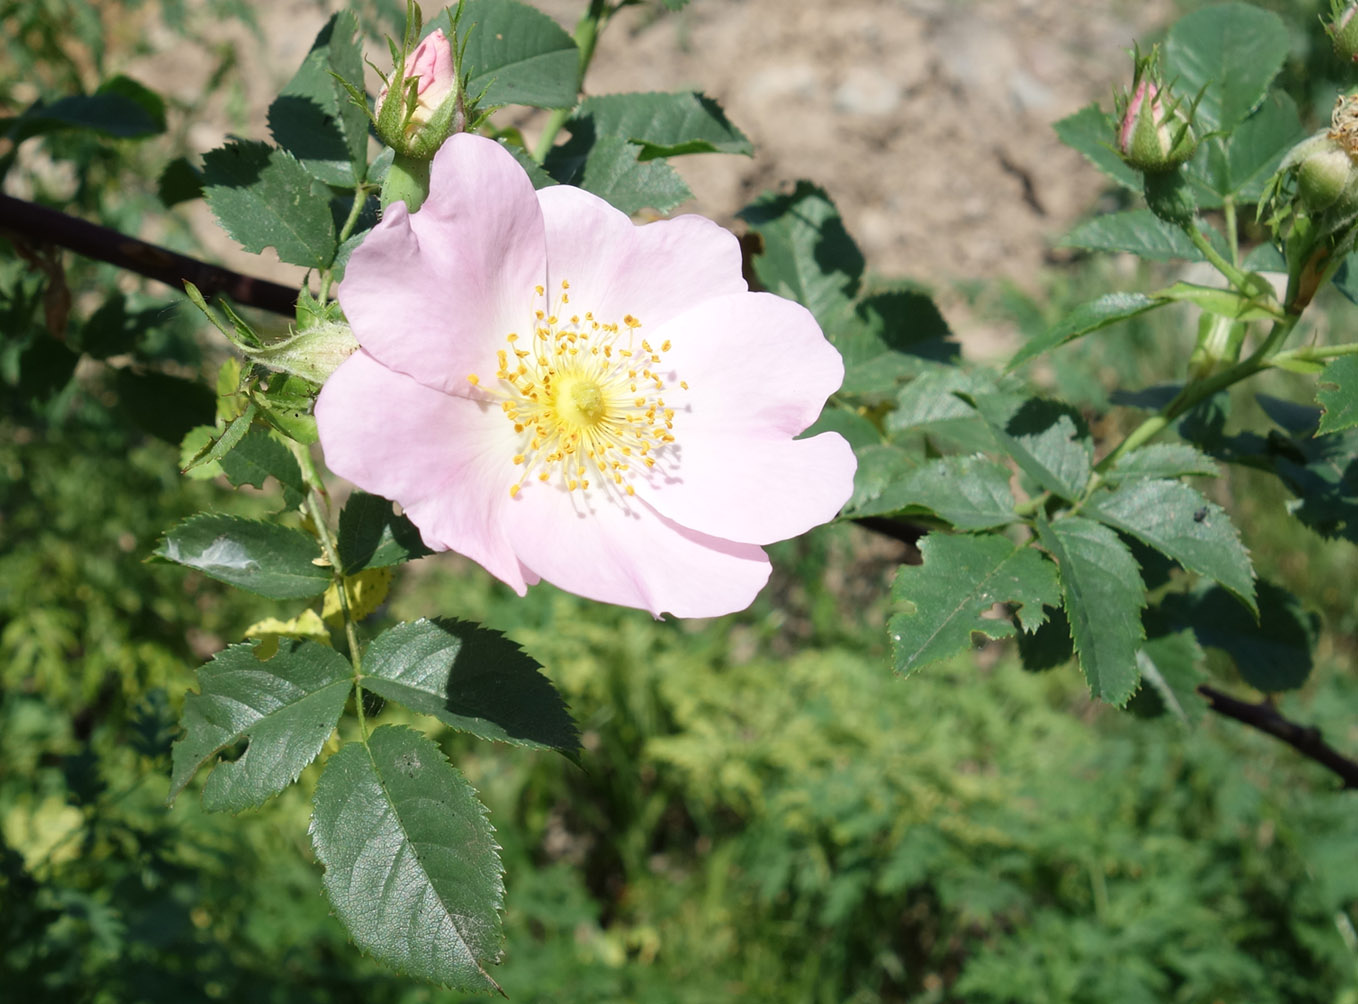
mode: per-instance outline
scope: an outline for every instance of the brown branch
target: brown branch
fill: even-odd
[[[185,281],[193,282],[207,298],[221,292],[236,302],[290,317],[294,315],[298,290],[273,282],[244,275],[189,257],[43,206],[0,194],[0,231],[11,231],[29,245],[62,247],[88,258],[106,262],[181,290]]]
[[[1269,702],[1251,703],[1229,696],[1207,685],[1199,685],[1196,690],[1207,700],[1211,710],[1241,722],[1281,740],[1305,756],[1328,768],[1342,779],[1344,789],[1358,789],[1358,762],[1344,756],[1323,740],[1321,732],[1317,727],[1298,724],[1284,717]]]

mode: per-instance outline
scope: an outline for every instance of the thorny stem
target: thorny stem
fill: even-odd
[[[607,0],[590,0],[589,7],[577,24],[573,36],[579,51],[580,63],[580,79],[582,86],[585,75],[592,60],[600,32],[618,8],[610,6]],[[559,109],[552,112],[532,156],[541,164],[552,148],[556,138],[574,109]]]
[[[1287,719],[1267,700],[1256,704],[1240,700],[1206,685],[1200,685],[1196,690],[1206,699],[1211,710],[1257,729],[1286,743],[1308,758],[1326,767],[1343,781],[1343,788],[1350,790],[1358,789],[1358,762],[1340,753],[1324,741],[1321,731],[1313,726],[1305,726]]]
[[[354,197],[349,214],[338,235],[337,245],[342,246],[351,235],[357,223],[367,199],[368,191],[367,187],[361,184],[355,187]],[[324,273],[321,280],[318,300],[323,304],[327,301],[333,281],[333,269],[327,269]]]
[[[318,471],[308,449],[303,444],[293,443],[293,452],[299,462],[308,491],[303,503],[304,511],[311,519],[326,559],[330,564],[333,581],[338,597],[354,679],[356,711],[361,735],[366,745],[368,731],[363,706],[363,690],[361,684],[361,655],[355,623],[351,613],[343,571],[336,544],[327,522],[327,508],[324,501],[324,488]]]

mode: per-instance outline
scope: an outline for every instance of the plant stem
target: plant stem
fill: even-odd
[[[1234,287],[1243,291],[1246,285],[1244,272],[1221,256],[1194,222],[1182,228],[1190,240],[1215,268],[1222,273]]]
[[[589,7],[576,25],[573,36],[579,51],[579,74],[582,87],[585,75],[592,60],[600,33],[617,8],[611,7],[606,0],[590,0]],[[557,109],[551,113],[533,153],[534,160],[541,164],[552,148],[556,138],[575,109]]]
[[[359,184],[355,189],[353,202],[349,214],[338,235],[338,245],[343,245],[353,232],[367,199],[368,191],[365,185]],[[319,302],[323,304],[327,301],[330,289],[333,282],[333,269],[327,269],[322,275],[318,297]]]
[[[1268,360],[1268,365],[1275,367],[1280,367],[1289,362],[1296,361],[1302,362],[1327,360],[1345,356],[1358,354],[1358,342],[1331,346],[1305,347],[1279,353]]]
[[[1231,253],[1231,265],[1239,267],[1240,259],[1239,255],[1238,224],[1235,202],[1228,196],[1223,199],[1222,211],[1224,216],[1227,242]]]

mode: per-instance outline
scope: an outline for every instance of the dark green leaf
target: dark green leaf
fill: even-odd
[[[1209,577],[1227,588],[1256,614],[1253,571],[1248,553],[1239,538],[1238,532],[1223,509],[1183,482],[1174,480],[1133,480],[1108,493],[1099,493],[1085,505],[1084,511],[1115,528],[1133,536],[1170,557],[1190,571]]]
[[[500,633],[453,619],[422,620],[400,624],[375,638],[364,655],[364,688],[419,712],[433,716],[453,728],[487,739],[531,747],[555,749],[572,756],[579,747],[577,730],[562,699],[535,661]]]
[[[309,598],[321,594],[333,580],[329,569],[313,564],[321,555],[317,541],[307,533],[274,524],[219,514],[199,514],[180,523],[166,533],[153,552],[155,557],[194,568],[214,578],[274,599]]]
[[[1272,80],[1287,58],[1290,43],[1287,28],[1277,15],[1246,4],[1233,2],[1202,8],[1180,19],[1171,29],[1164,48],[1169,79],[1173,80],[1175,93],[1190,100],[1202,89],[1202,98],[1197,109],[1196,121],[1200,124],[1199,134],[1217,130],[1229,132],[1256,108],[1263,99]]]
[[[1078,411],[1064,403],[1034,397],[1022,399],[1005,395],[982,395],[973,399],[975,407],[990,426],[1001,446],[1023,470],[1043,488],[1072,501],[1079,499],[1091,473],[1093,447],[1089,431]]]
[[[585,120],[590,120],[594,137],[616,136],[641,146],[640,160],[645,161],[660,157],[671,157],[685,154],[714,152],[751,155],[752,147],[747,137],[730,122],[717,102],[697,92],[664,93],[653,92],[620,94],[589,97],[581,103],[572,118],[571,129],[575,133]]]
[[[1267,692],[1297,689],[1307,680],[1313,664],[1312,652],[1318,627],[1318,618],[1304,611],[1298,598],[1290,592],[1261,579],[1257,584],[1260,615],[1257,622],[1229,592],[1219,586],[1200,588],[1185,599],[1182,607],[1172,612],[1183,627],[1191,628],[1202,646],[1221,649],[1231,656],[1244,680],[1256,689]]]
[[[203,791],[203,805],[210,811],[239,811],[260,805],[295,781],[303,769],[315,759],[336,726],[353,685],[352,667],[344,657],[316,642],[284,640],[273,657],[264,663],[255,656],[253,644],[236,644],[223,651],[198,671],[200,691],[186,696],[181,724],[186,735],[174,744],[170,800],[181,792],[201,766],[229,747],[248,738],[245,752],[233,762],[218,762],[209,775]]]
[[[1061,589],[1076,654],[1093,696],[1117,705],[1123,705],[1136,689],[1139,676],[1135,657],[1144,640],[1141,613],[1145,603],[1145,592],[1136,563],[1125,545],[1110,528],[1079,516],[1069,516],[1050,523],[1040,518],[1037,525],[1040,540],[1059,565]]]
[[[516,0],[468,0],[464,3],[461,23],[467,40],[463,70],[470,75],[467,94],[474,99],[484,91],[483,104],[491,105],[519,104],[561,110],[575,105],[579,90],[580,74],[579,55],[575,42],[551,17]]]
[[[1139,293],[1116,292],[1105,295],[1091,302],[1081,305],[1041,335],[1026,342],[1012,358],[1005,369],[1011,371],[1041,354],[1089,333],[1141,314],[1163,304],[1164,300]]]
[[[1203,254],[1180,229],[1159,219],[1149,209],[1137,209],[1103,215],[1076,227],[1061,240],[1061,245],[1099,251],[1125,251],[1156,261],[1186,260],[1204,261]],[[1219,251],[1223,250],[1221,237],[1214,230],[1206,229],[1207,237]]]
[[[283,489],[288,508],[299,506],[306,493],[306,486],[296,459],[285,445],[259,425],[253,425],[234,448],[216,457],[223,471],[234,486],[248,484],[256,488],[262,488],[267,477],[273,476]]]
[[[1304,132],[1294,101],[1283,92],[1275,91],[1226,138],[1214,138],[1205,145],[1206,177],[1217,196],[1233,198],[1237,204],[1253,204],[1262,196],[1266,184],[1289,149],[1302,138]]]
[[[160,439],[177,445],[188,431],[197,426],[214,424],[217,399],[211,389],[200,383],[156,372],[137,372],[125,368],[117,370],[116,383],[120,406],[139,427]]]
[[[1205,679],[1200,667],[1204,655],[1191,631],[1182,630],[1175,632],[1167,632],[1149,637],[1137,654],[1137,662],[1143,684],[1128,704],[1128,709],[1144,717],[1154,717],[1168,713],[1185,724],[1193,724],[1200,720],[1205,710],[1204,702],[1196,695],[1196,686]],[[1150,622],[1153,611],[1147,611],[1147,621]]]
[[[125,296],[120,292],[113,292],[82,326],[78,338],[80,350],[94,358],[103,359],[132,352],[143,334],[147,333],[165,313],[161,307],[127,313]]]
[[[1009,487],[1010,470],[982,456],[947,457],[926,462],[901,473],[852,515],[861,516],[899,512],[905,514],[932,513],[961,530],[987,529],[1004,525],[1015,520],[1013,494]]]
[[[797,438],[811,438],[823,432],[829,431],[838,432],[857,451],[882,443],[882,435],[879,429],[871,420],[854,410],[830,405],[825,408],[820,417]]]
[[[366,568],[391,566],[433,553],[425,546],[418,530],[407,517],[395,513],[392,503],[382,497],[356,491],[348,499],[339,517],[337,545],[344,574],[351,575]]]
[[[328,203],[328,193],[313,187],[320,185],[293,155],[262,143],[237,141],[212,151],[204,156],[205,197],[223,228],[248,251],[258,253],[271,245],[285,262],[318,269],[328,267],[336,252],[336,231]]]
[[[844,359],[846,372],[840,393],[867,396],[893,393],[901,381],[917,374],[929,363],[955,363],[960,355],[960,349],[932,298],[921,290],[903,287],[876,292],[864,297],[841,323],[826,332]]]
[[[328,184],[351,188],[365,179],[369,119],[364,109],[355,104],[334,75],[362,87],[363,67],[356,16],[348,10],[334,15],[321,30],[296,74],[268,109],[269,129],[279,145],[300,160],[310,173]]]
[[[845,507],[846,516],[858,517],[869,516],[893,511],[896,507],[890,503],[884,508],[877,506],[877,500],[891,487],[916,468],[918,463],[914,454],[894,445],[877,442],[855,447],[858,464],[854,479],[854,491]]]
[[[1012,637],[1017,629],[1011,620],[982,616],[998,603],[1015,605],[1024,630],[1034,630],[1044,619],[1043,605],[1055,606],[1059,596],[1054,568],[1038,551],[998,535],[948,535],[936,533],[927,535],[920,543],[923,565],[901,567],[892,588],[892,599],[906,608],[890,617],[888,625],[896,671],[904,674],[946,658],[970,646],[973,632],[992,638]]]
[[[642,148],[617,136],[603,137],[593,144],[583,163],[579,186],[604,199],[629,216],[647,207],[666,213],[692,194],[679,175],[663,160],[640,162],[638,158]]]
[[[1358,426],[1358,355],[1350,355],[1337,358],[1328,363],[1319,378],[1320,386],[1333,389],[1322,389],[1317,392],[1317,400],[1324,409],[1317,431],[1318,435],[1338,432]]]
[[[201,172],[184,157],[180,157],[171,161],[162,172],[157,182],[157,192],[162,204],[168,208],[181,203],[201,198],[203,194],[203,181]]]
[[[192,461],[184,466],[181,473],[185,473],[199,467],[219,460],[233,449],[245,436],[250,429],[256,412],[256,406],[251,402],[244,411],[229,422],[221,434],[212,439],[193,457]]]
[[[518,162],[528,175],[535,190],[557,184],[556,180],[536,161],[528,151],[521,146],[501,140],[501,144]]]
[[[1153,444],[1133,451],[1120,458],[1114,467],[1103,473],[1104,480],[1112,485],[1136,479],[1157,478],[1174,478],[1185,475],[1215,476],[1218,472],[1217,464],[1209,457],[1187,444]]]
[[[1116,134],[1116,123],[1094,102],[1074,114],[1057,122],[1054,127],[1062,142],[1081,153],[1097,168],[1112,180],[1127,188],[1140,192],[1142,188],[1141,175],[1125,163],[1112,147]]]
[[[34,401],[45,401],[65,388],[70,382],[80,358],[79,354],[63,343],[44,333],[38,335],[19,357],[19,390],[27,397]]]
[[[359,948],[409,976],[469,991],[499,990],[485,968],[498,960],[503,892],[502,870],[492,828],[472,788],[432,741],[407,727],[383,726],[372,734],[367,744],[350,743],[329,759],[316,789],[311,834],[316,852],[325,869],[323,882],[333,908]]]
[[[83,129],[114,138],[135,139],[159,134],[165,130],[164,104],[160,97],[130,78],[120,75],[109,80],[92,95],[79,95],[62,98],[50,104],[36,103],[11,122],[9,136],[15,144],[36,135],[67,129]]]
[[[835,206],[823,189],[801,180],[789,195],[765,194],[738,214],[762,238],[763,252],[754,259],[755,274],[767,290],[803,303],[824,327],[834,331],[831,321],[846,312],[858,291],[864,268],[863,255],[848,233]]]
[[[1044,609],[1047,619],[1032,632],[1023,631],[1017,634],[1017,644],[1023,668],[1031,672],[1042,672],[1065,664],[1074,657],[1074,653],[1069,623],[1062,607],[1056,606]]]

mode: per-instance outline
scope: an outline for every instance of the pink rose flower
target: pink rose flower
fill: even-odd
[[[424,38],[407,58],[405,68],[405,79],[417,78],[417,105],[406,128],[407,134],[412,133],[427,123],[442,102],[454,91],[454,64],[449,40],[441,29],[437,29]],[[389,89],[383,86],[376,101],[376,113],[380,118],[381,108]]]
[[[830,432],[798,441],[843,377],[843,362],[808,311],[788,299],[747,291],[736,237],[704,218],[690,215],[640,226],[596,196],[566,185],[536,191],[512,155],[491,139],[457,133],[433,158],[429,197],[414,215],[395,202],[352,256],[338,296],[361,347],[325,383],[315,409],[326,460],[336,474],[401,504],[429,547],[468,555],[521,594],[540,578],[592,599],[688,617],[715,616],[745,608],[767,581],[770,563],[760,545],[791,537],[834,517],[851,493],[856,458],[843,438]]]

